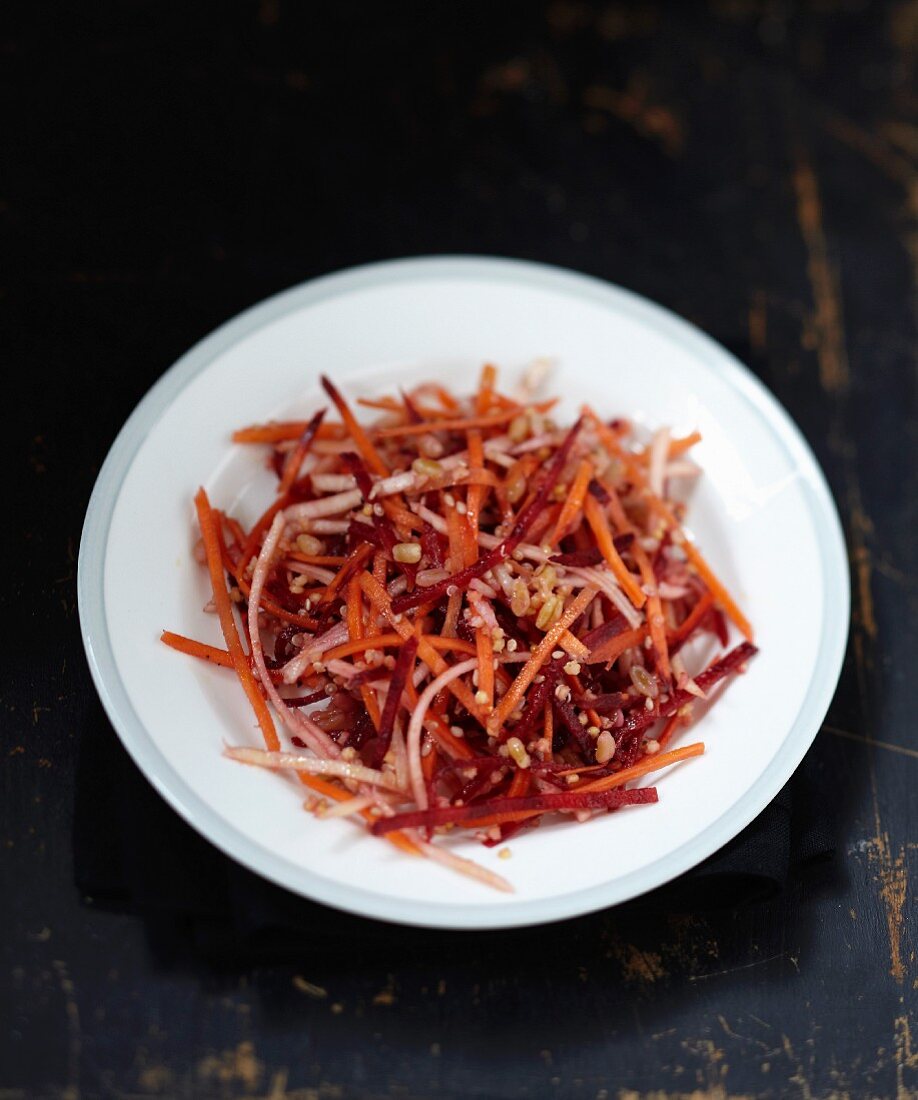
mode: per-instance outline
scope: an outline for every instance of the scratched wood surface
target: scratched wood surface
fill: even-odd
[[[5,574],[0,600],[15,643],[5,654],[0,692],[0,1097],[584,1097],[906,1097],[918,1095],[913,874],[918,846],[918,539],[915,274],[918,263],[918,4],[720,2],[702,6],[568,2],[303,6],[280,0],[233,6],[136,3],[60,6],[52,19],[33,10],[3,37],[7,121],[2,199],[4,356]],[[405,930],[368,945],[357,932],[335,952],[306,950],[296,964],[213,970],[184,942],[153,952],[142,920],[95,907],[74,888],[71,843],[76,769],[84,736],[112,737],[88,680],[75,613],[74,561],[87,494],[115,432],[152,381],[192,342],[245,305],[304,278],[354,263],[397,255],[452,251],[510,254],[564,264],[633,287],[691,319],[746,361],[789,409],[822,461],[844,517],[853,568],[854,630],[839,692],[812,751],[831,788],[838,852],[834,865],[799,876],[779,899],[733,913],[662,913],[631,906],[534,932],[435,940]]]

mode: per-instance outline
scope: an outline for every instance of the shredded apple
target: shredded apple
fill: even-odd
[[[499,889],[512,889],[505,879],[435,842],[445,831],[467,830],[491,847],[552,814],[584,819],[657,800],[656,787],[625,784],[705,750],[700,742],[673,749],[667,747],[692,721],[691,707],[756,654],[749,622],[681,527],[683,508],[666,494],[674,480],[699,473],[685,456],[700,436],[673,437],[664,429],[644,448],[633,443],[628,422],[603,420],[589,407],[567,428],[550,418],[555,403],[503,396],[491,365],[484,367],[477,392],[462,400],[435,384],[359,403],[381,414],[373,424],[361,423],[331,380],[321,380],[341,423],[327,422],[324,408],[307,421],[255,425],[236,432],[234,441],[264,447],[278,483],[276,496],[250,530],[213,507],[202,488],[194,499],[201,536],[198,557],[207,570],[226,649],[164,631],[164,644],[236,673],[261,729],[266,748],[227,748],[226,756],[251,765],[290,771],[312,792],[305,805],[319,816],[348,816],[407,852],[430,858]],[[703,669],[688,670],[682,648],[703,634],[726,646],[729,620],[746,640]]]

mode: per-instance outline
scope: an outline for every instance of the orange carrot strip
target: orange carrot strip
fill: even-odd
[[[494,391],[497,373],[496,368],[491,364],[486,364],[482,369],[475,402],[477,415],[482,416],[487,412]]]
[[[448,390],[437,384],[432,384],[429,386],[430,392],[434,393],[445,409],[453,411],[459,408],[459,403]]]
[[[680,625],[670,632],[669,641],[674,643],[682,640],[691,634],[713,605],[714,600],[710,592],[706,592],[698,601],[690,613]]]
[[[375,639],[363,639],[364,629],[361,590],[356,576],[352,576],[346,587],[346,619],[350,641],[327,652],[324,656],[327,661],[342,656],[340,650],[345,649],[349,654],[361,651],[356,647],[367,648],[375,647]],[[369,684],[362,684],[359,690],[365,707],[374,725],[378,730],[381,716],[375,691]],[[393,636],[400,642],[399,635]]]
[[[567,496],[552,533],[547,540],[550,545],[554,546],[558,544],[582,507],[589,483],[593,476],[593,465],[585,459],[579,463]]]
[[[476,632],[476,645],[478,661],[478,691],[487,697],[481,705],[488,711],[493,707],[494,685],[493,644],[490,632],[486,627]]]
[[[678,762],[683,759],[701,755],[704,751],[704,744],[699,742],[670,752],[646,757],[633,767],[589,783],[577,784],[574,789],[578,792],[603,791],[621,786],[625,783],[658,769]],[[493,814],[488,817],[476,818],[473,823],[476,829],[530,819],[546,812],[542,810],[528,810]],[[577,769],[577,774],[587,769]]]
[[[643,584],[652,591],[647,600],[647,620],[656,655],[656,659],[659,673],[666,682],[670,681],[671,671],[666,634],[666,623],[660,598],[656,590],[656,581],[651,563],[644,549],[636,540],[632,547],[632,551],[641,571]]]
[[[168,646],[182,653],[202,659],[222,667],[235,668],[233,660],[229,652],[196,640],[168,631],[164,630],[159,639]]]
[[[351,437],[364,460],[372,471],[383,477],[390,475],[388,467],[381,457],[364,429],[357,420],[344,398],[335,386],[326,376],[322,375],[320,379],[322,385],[328,395],[334,403]]]
[[[706,750],[702,741],[667,752],[646,756],[634,765],[621,771],[586,784],[577,787],[577,791],[605,791],[625,784],[648,773],[690,757],[701,755]]]
[[[395,398],[384,396],[376,399],[360,397],[356,398],[356,404],[369,409],[398,413],[404,412],[402,403]]]
[[[593,651],[591,656],[590,663],[612,664],[627,650],[634,646],[642,644],[648,633],[647,625],[643,625],[635,629],[623,632],[604,645]]]
[[[361,570],[372,553],[372,546],[364,542],[349,557],[344,564],[336,573],[333,579],[326,588],[321,601],[322,605],[327,605],[333,600],[342,584]]]
[[[449,638],[455,637],[456,633],[459,615],[463,599],[463,595],[462,591],[457,590],[448,597],[447,606],[444,618],[442,629],[443,636]]]
[[[570,656],[576,659],[584,659],[589,656],[590,651],[586,645],[582,642],[567,629],[561,635],[559,639],[559,646]]]
[[[615,546],[610,527],[600,504],[589,492],[583,502],[585,516],[604,558],[624,591],[635,608],[642,608],[647,597],[625,566]]]
[[[517,769],[513,774],[511,781],[506,792],[506,797],[520,797],[525,795],[529,790],[531,778],[531,772],[527,769]]]
[[[702,440],[702,434],[696,430],[684,437],[671,439],[668,448],[668,458],[672,459],[681,456]],[[645,463],[649,460],[650,448],[646,447],[632,455],[635,460]]]
[[[296,480],[303,462],[307,455],[322,423],[326,411],[325,407],[317,412],[304,430],[295,447],[287,456],[280,481],[277,490],[278,496],[284,496],[289,491]]]
[[[689,560],[712,594],[715,600],[743,634],[749,642],[753,640],[753,628],[725,587],[713,572],[708,564],[695,545],[686,539],[681,545]]]
[[[659,750],[663,750],[673,737],[676,732],[683,721],[683,716],[677,712],[668,719],[661,734],[656,739],[659,745]]]
[[[423,434],[433,431],[463,431],[473,428],[487,428],[499,426],[507,423],[517,415],[518,410],[511,410],[503,413],[484,416],[446,419],[375,429],[375,436],[380,439]]]
[[[231,438],[234,443],[275,443],[298,440],[309,423],[306,419],[297,421],[275,422],[245,427],[234,432]],[[322,440],[339,440],[344,438],[344,431],[339,424],[321,424],[315,438]]]
[[[585,587],[563,613],[561,617],[547,632],[532,652],[530,657],[517,676],[497,706],[488,722],[489,732],[497,731],[503,726],[510,714],[521,701],[527,689],[557,644],[562,633],[574,622],[590,603],[597,593],[595,588]]]
[[[271,751],[277,751],[280,745],[273,720],[253,674],[247,657],[243,651],[226,584],[221,552],[219,533],[215,516],[203,486],[195,496],[195,505],[204,545],[215,605],[226,644],[235,670],[258,721],[267,748]]]
[[[345,658],[369,649],[384,649],[400,646],[404,639],[400,634],[393,632],[354,638],[328,650],[322,657],[323,661]],[[452,651],[471,656],[476,654],[476,647],[462,639],[425,634],[423,638],[431,647],[438,651]],[[218,653],[224,652],[217,649]],[[353,580],[359,581],[358,577]]]

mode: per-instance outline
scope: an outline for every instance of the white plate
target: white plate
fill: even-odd
[[[843,537],[831,496],[810,450],[776,400],[733,357],[693,327],[645,299],[591,278],[536,264],[472,257],[396,261],[355,269],[293,288],[242,314],[199,343],[165,374],[137,407],[110,450],[90,502],[79,554],[79,606],[87,654],[100,697],[127,750],[164,798],[205,837],[239,862],[297,893],[357,913],[417,925],[466,929],[526,925],[580,914],[626,900],[670,880],[729,842],[778,793],[810,745],[831,700],[844,654],[849,616],[849,581]],[[457,389],[470,389],[483,361],[496,362],[508,376],[545,354],[558,360],[550,389],[564,395],[563,420],[586,398],[607,414],[704,434],[696,453],[705,475],[692,495],[689,526],[755,626],[761,653],[690,734],[707,742],[707,754],[656,777],[661,802],[578,824],[546,826],[512,840],[510,861],[470,841],[456,848],[509,877],[516,893],[503,895],[423,860],[406,857],[345,821],[318,822],[302,809],[302,788],[280,775],[240,766],[220,756],[224,742],[258,744],[250,710],[231,675],[171,651],[157,641],[163,627],[222,645],[216,616],[201,613],[208,596],[206,576],[193,561],[193,493],[203,482],[215,503],[252,519],[272,490],[260,449],[231,447],[231,429],[256,420],[308,413],[321,401],[316,377],[326,371],[349,396],[386,390],[410,380],[439,376]]]

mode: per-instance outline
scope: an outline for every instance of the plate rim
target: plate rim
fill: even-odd
[[[157,792],[204,838],[248,869],[303,897],[358,915],[412,926],[458,930],[483,930],[534,925],[582,915],[629,900],[676,878],[727,844],[772,801],[795,770],[818,733],[839,681],[850,627],[850,573],[843,530],[832,494],[817,458],[790,415],[766,386],[728,350],[674,312],[632,291],[599,278],[550,264],[482,255],[445,255],[393,259],[350,268],[305,281],[247,308],[202,338],[163,373],[135,407],[113,442],[98,474],[87,508],[79,546],[77,588],[81,633],[93,682],[108,717],[125,749]],[[801,473],[818,548],[823,587],[823,619],[815,667],[801,706],[776,753],[745,795],[696,836],[650,864],[608,882],[549,898],[526,900],[510,896],[500,906],[409,901],[333,881],[271,852],[224,821],[173,768],[139,719],[118,671],[106,623],[104,581],[108,536],[114,509],[133,460],[158,419],[201,372],[229,347],[290,312],[355,290],[417,279],[492,279],[562,292],[623,311],[675,340],[717,373],[751,405]]]

